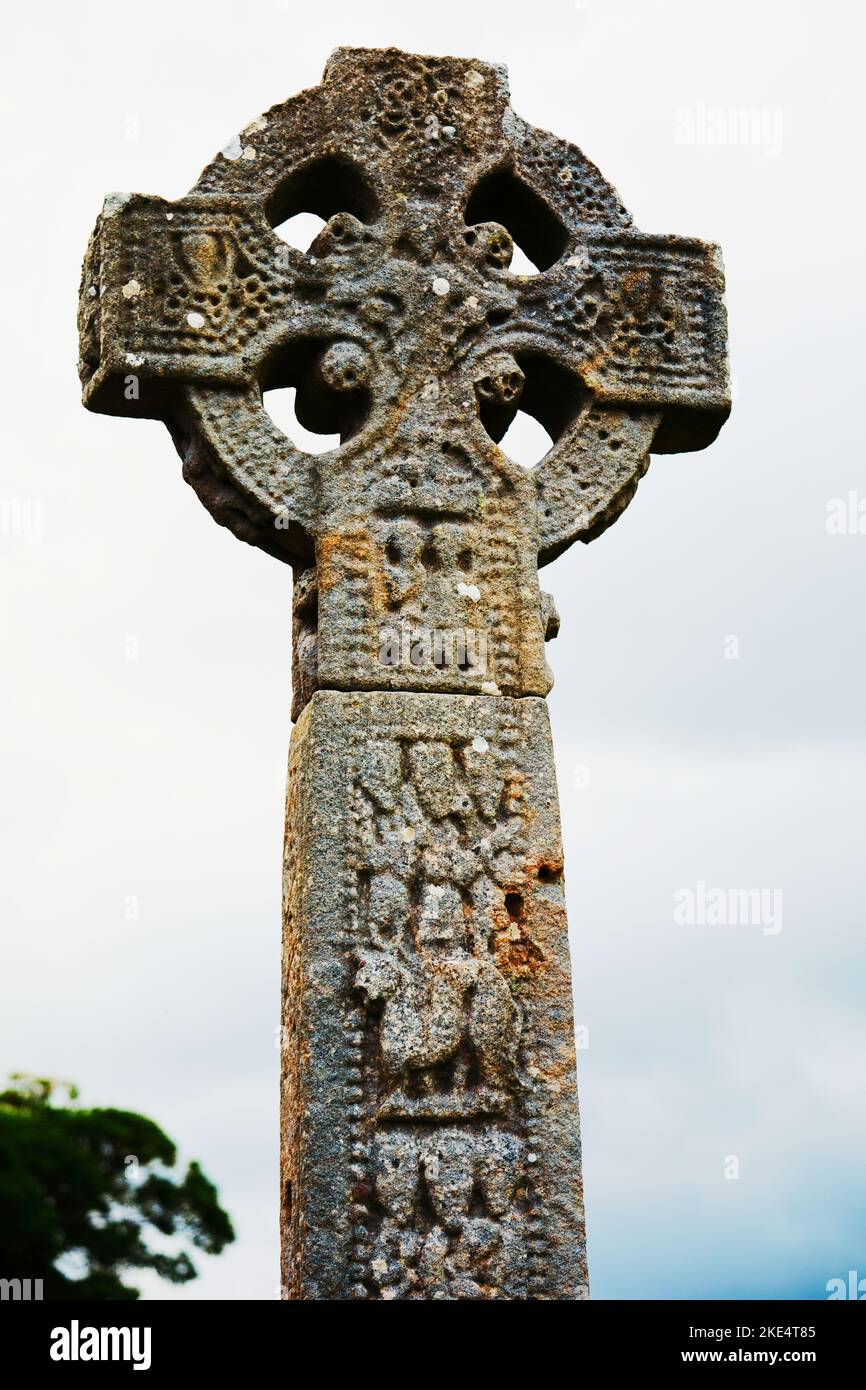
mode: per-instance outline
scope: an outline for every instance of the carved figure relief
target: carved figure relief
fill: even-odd
[[[374,1188],[383,1213],[370,1268],[383,1297],[479,1297],[515,1275],[521,1252],[521,1224],[511,1213],[523,1171],[518,1100],[522,1008],[496,961],[494,907],[521,877],[522,787],[518,776],[509,776],[488,740],[480,737],[458,744],[437,740],[373,739],[365,750],[355,783],[356,849],[359,915],[354,988],[367,1011],[371,1062],[368,1075],[376,1134],[372,1157]]]

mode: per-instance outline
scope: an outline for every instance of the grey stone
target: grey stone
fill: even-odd
[[[307,705],[293,733],[289,775],[285,888],[283,1141],[284,1281],[292,1298],[344,1298],[350,1265],[362,1298],[465,1298],[582,1297],[587,1290],[571,991],[556,788],[546,704],[538,698],[318,691]]]
[[[318,633],[306,644],[304,696],[317,686],[546,694],[552,681],[544,658],[544,612],[536,571],[576,539],[593,539],[623,511],[654,452],[701,447],[713,438],[729,410],[721,268],[717,248],[692,240],[637,232],[617,195],[579,150],[511,114],[504,72],[481,62],[375,51],[337,50],[320,85],[272,109],[209,165],[190,194],[174,203],[141,195],[107,205],[92,239],[82,281],[80,365],[86,404],[93,410],[166,419],[184,463],[184,475],[219,522],[305,573],[316,564]],[[310,428],[342,434],[342,447],[316,458],[301,452],[275,427],[261,405],[263,387],[296,386],[299,418]],[[536,471],[520,468],[496,447],[520,405],[547,427],[554,444]],[[307,254],[288,247],[270,227],[304,208],[330,219]],[[419,633],[419,660],[394,664],[385,681],[379,654],[384,631]],[[507,221],[546,272],[536,276],[511,275],[512,236]],[[463,661],[461,644],[432,654],[432,633],[460,634],[481,660]]]
[[[580,1298],[587,1289],[561,845],[544,697],[552,684],[544,646],[560,623],[537,572],[575,540],[591,541],[623,512],[655,453],[701,448],[713,441],[729,410],[722,266],[717,248],[691,239],[639,233],[615,192],[577,148],[523,122],[509,107],[505,70],[472,60],[340,48],[328,62],[323,83],[274,108],[226,145],[184,199],[113,195],[99,218],[84,261],[79,316],[84,404],[97,411],[165,420],[183,462],[183,475],[218,522],[293,568],[293,733],[288,800],[284,939],[283,1252],[287,1296],[307,1298]],[[315,457],[298,449],[269,419],[261,394],[272,387],[294,386],[302,425],[341,437],[339,447]],[[541,421],[553,443],[534,471],[520,467],[498,446],[520,407]],[[307,253],[286,245],[272,229],[299,211],[318,213],[327,223]],[[515,239],[541,273],[511,273]]]

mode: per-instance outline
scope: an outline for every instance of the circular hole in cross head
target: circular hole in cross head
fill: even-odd
[[[286,219],[273,229],[282,241],[300,251],[304,252],[308,251],[327,224],[324,219],[313,213],[299,212]]]
[[[508,457],[526,469],[535,468],[585,408],[591,397],[578,375],[550,356],[518,346],[510,353],[498,352],[479,359],[475,373],[475,387],[480,419],[488,433]]]
[[[515,414],[504,435],[497,442],[504,453],[523,468],[530,470],[537,466],[553,445],[553,440],[541,423],[526,411],[518,410]]]
[[[483,175],[472,190],[466,205],[464,219],[467,224],[498,223],[507,230],[515,246],[509,269],[512,274],[532,275],[550,268],[562,255],[568,242],[567,230],[554,211],[542,197],[519,178],[510,166],[502,166]]]
[[[329,155],[310,160],[281,180],[268,198],[265,209],[269,223],[281,240],[301,251],[307,251],[320,236],[327,224],[339,214],[348,215],[334,223],[334,249],[352,239],[351,226],[374,221],[378,211],[377,201],[370,184],[360,167],[348,159]]]
[[[370,359],[367,350],[362,344],[346,340],[299,338],[286,343],[274,353],[263,368],[260,379],[263,406],[273,422],[300,450],[312,454],[331,452],[358,432],[369,413],[370,401],[369,391]]]

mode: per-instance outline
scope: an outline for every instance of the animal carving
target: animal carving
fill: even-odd
[[[443,957],[425,957],[416,965],[408,963],[391,951],[362,950],[354,984],[369,1004],[382,1003],[379,1038],[382,1073],[387,1090],[379,1115],[447,1116],[503,1109],[513,1086],[521,1013],[494,961],[464,953]],[[449,1087],[437,1087],[436,1069],[453,1063]]]

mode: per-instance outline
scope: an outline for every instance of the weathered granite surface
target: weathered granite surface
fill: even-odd
[[[337,50],[321,84],[261,116],[209,165],[189,195],[173,203],[156,197],[109,197],[89,247],[81,294],[81,375],[90,409],[167,419],[188,480],[215,517],[241,538],[293,564],[305,595],[314,565],[318,631],[305,646],[306,688],[382,688],[381,628],[469,633],[472,649],[484,642],[485,661],[468,664],[453,656],[390,669],[388,688],[545,694],[552,683],[543,654],[547,615],[536,571],[576,539],[593,539],[621,513],[654,452],[702,447],[713,439],[728,411],[722,272],[717,248],[690,239],[638,233],[616,194],[578,149],[522,121],[509,107],[505,71],[480,62],[375,51]],[[316,458],[299,451],[276,427],[262,407],[261,390],[295,385],[302,424],[342,436],[341,448]],[[556,441],[536,472],[523,470],[496,447],[519,406],[537,417]],[[329,219],[307,254],[282,243],[270,228],[301,209]],[[545,272],[530,278],[509,273],[514,234]]]
[[[284,1280],[291,1297],[473,1298],[582,1297],[587,1291],[571,992],[558,808],[546,704],[542,699],[319,691],[307,706],[293,734],[289,773],[285,887],[283,1164],[284,1184]]]
[[[538,570],[576,540],[591,541],[623,512],[654,453],[705,447],[729,412],[722,268],[717,248],[690,239],[637,232],[616,193],[578,149],[527,124],[510,109],[505,69],[472,60],[340,48],[328,62],[323,83],[272,109],[227,144],[184,199],[115,194],[107,200],[87,250],[80,295],[81,383],[90,410],[165,420],[183,462],[183,475],[218,522],[294,568],[292,740],[288,793],[284,941],[283,1252],[286,1295],[305,1298],[578,1298],[587,1294],[570,993],[557,807],[544,697],[552,684],[543,646],[559,629],[553,601],[539,589]],[[262,392],[294,386],[298,419],[309,429],[340,435],[340,446],[317,457],[299,450],[269,419]],[[553,442],[536,470],[522,469],[498,446],[519,408],[538,418]],[[327,220],[307,253],[286,245],[273,229],[301,210]],[[515,240],[540,269],[533,277],[511,273]]]

